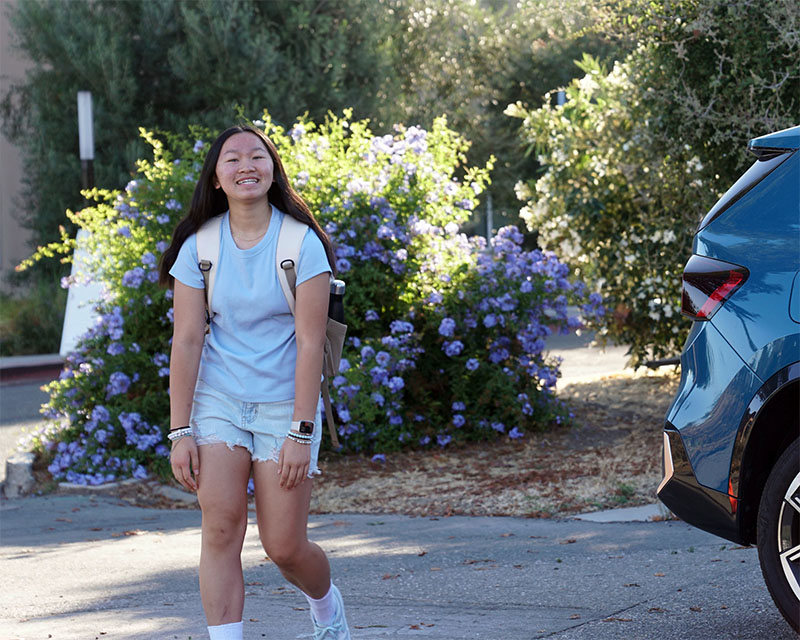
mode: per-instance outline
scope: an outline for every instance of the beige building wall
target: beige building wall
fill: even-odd
[[[31,250],[29,245],[30,233],[19,224],[19,212],[25,205],[21,199],[22,185],[22,169],[21,152],[0,133],[0,287],[5,288],[5,276],[22,260],[30,255]],[[6,13],[17,0],[0,0],[0,94],[5,95],[10,85],[24,78],[26,69],[30,66],[29,62],[13,49],[11,32]]]

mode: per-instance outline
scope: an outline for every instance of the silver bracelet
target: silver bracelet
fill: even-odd
[[[188,426],[182,428],[176,429],[169,432],[167,436],[169,440],[173,443],[180,439],[184,437],[193,435],[192,427]]]

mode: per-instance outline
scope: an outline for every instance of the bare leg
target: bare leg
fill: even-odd
[[[241,621],[244,599],[244,588],[241,561],[241,552],[247,524],[247,495],[246,490],[251,464],[250,454],[246,449],[236,446],[232,451],[224,443],[199,446],[201,472],[198,484],[198,497],[202,512],[202,537],[200,567],[200,588],[203,606],[208,624],[212,626]]]
[[[253,464],[258,527],[261,541],[267,554],[279,568],[286,579],[312,598],[319,599],[326,595],[331,586],[330,569],[326,555],[320,547],[307,539],[306,531],[313,480],[307,479],[290,491],[280,488],[277,463],[270,461],[258,461]]]

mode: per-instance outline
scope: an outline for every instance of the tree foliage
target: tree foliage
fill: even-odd
[[[76,91],[91,90],[94,97],[97,183],[122,186],[130,179],[136,159],[148,150],[138,136],[138,127],[166,131],[184,130],[189,123],[221,128],[236,108],[252,119],[265,104],[277,122],[287,124],[304,113],[316,120],[352,107],[357,117],[369,117],[379,129],[400,121],[430,127],[435,118],[447,113],[451,125],[474,140],[469,160],[483,165],[492,155],[499,159],[494,198],[517,218],[512,193],[514,174],[527,162],[513,122],[501,114],[507,103],[518,101],[536,107],[546,91],[578,73],[572,62],[585,48],[597,53],[602,47],[596,35],[576,40],[572,35],[586,24],[580,8],[587,0],[468,3],[455,0],[299,0],[280,2],[265,0],[151,0],[147,2],[30,0],[18,3],[9,15],[20,48],[34,63],[24,83],[11,87],[0,105],[5,135],[24,149],[26,166],[25,219],[37,245],[55,239],[66,208],[80,206],[80,171],[76,125]]]
[[[397,37],[398,80],[395,120],[428,125],[439,115],[446,114],[451,126],[467,135],[472,142],[470,162],[481,163],[493,155],[496,159],[490,191],[499,221],[516,224],[519,205],[512,189],[521,174],[534,172],[537,159],[526,154],[527,144],[520,139],[518,123],[504,115],[506,105],[519,102],[529,108],[540,107],[547,92],[570,81],[581,72],[574,64],[587,51],[605,60],[615,50],[603,35],[587,29],[591,24],[588,0],[536,0],[473,2],[457,0],[387,0],[400,22]]]
[[[57,238],[65,209],[80,206],[80,164],[78,152],[76,91],[92,90],[94,101],[96,159],[95,172],[98,184],[121,186],[129,181],[137,159],[148,150],[137,134],[139,126],[160,130],[184,130],[189,123],[218,127],[228,124],[235,105],[252,117],[266,104],[277,121],[287,123],[306,111],[315,119],[353,105],[360,116],[374,114],[383,77],[389,72],[391,61],[383,53],[387,26],[380,7],[370,0],[273,2],[260,0],[152,0],[145,2],[30,0],[16,4],[9,17],[21,49],[34,63],[24,82],[12,87],[2,100],[3,127],[7,137],[24,149],[27,215],[23,218],[37,245]]]
[[[639,51],[631,58],[636,64],[636,79],[646,83],[643,97],[654,115],[653,125],[667,150],[688,144],[714,173],[724,180],[735,179],[750,159],[745,150],[747,141],[754,137],[795,125],[800,121],[800,5],[792,0],[732,0],[725,2],[706,0],[655,1],[629,0],[624,11],[616,8],[608,30],[633,40]]]
[[[501,114],[507,103],[518,101],[535,108],[546,91],[580,72],[572,63],[584,49],[599,54],[609,49],[597,34],[577,35],[588,23],[587,0],[539,0],[464,2],[457,0],[154,0],[122,3],[116,0],[29,0],[11,5],[9,15],[19,49],[34,63],[25,81],[9,89],[0,104],[4,133],[24,151],[25,185],[15,213],[32,232],[34,246],[57,239],[60,225],[76,231],[62,211],[82,207],[75,93],[90,89],[94,97],[97,183],[119,188],[128,182],[135,169],[135,161],[150,151],[138,136],[138,127],[161,131],[183,131],[189,122],[215,128],[227,125],[234,107],[251,119],[266,104],[277,123],[287,123],[306,112],[314,121],[352,107],[357,117],[368,117],[380,133],[395,121],[431,127],[436,118],[446,113],[452,126],[475,141],[469,152],[470,163],[481,165],[497,157],[491,190],[498,223],[516,223],[518,204],[513,194],[513,182],[536,166],[519,137],[517,123]],[[35,272],[52,286],[62,274],[57,263],[37,263]],[[478,231],[483,207],[463,224],[466,231]]]
[[[800,6],[790,1],[740,0],[720,4],[715,0],[686,0],[679,2],[632,0],[604,15],[603,28],[636,46],[633,52],[609,70],[588,56],[581,65],[585,75],[567,86],[568,102],[562,106],[547,104],[534,111],[515,104],[506,112],[522,119],[526,139],[535,147],[546,170],[518,191],[527,204],[520,213],[530,227],[539,229],[542,245],[554,248],[589,281],[599,285],[614,311],[598,324],[601,336],[632,346],[632,360],[637,365],[652,357],[671,356],[679,353],[688,325],[680,316],[680,275],[691,250],[691,238],[701,217],[737,178],[749,161],[745,150],[748,139],[800,123]]]

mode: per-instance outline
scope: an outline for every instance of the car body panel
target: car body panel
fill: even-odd
[[[771,174],[733,205],[725,213],[696,235],[693,253],[743,265],[751,272],[749,278],[714,315],[713,323],[736,349],[746,363],[763,381],[775,371],[800,359],[800,343],[798,339],[797,322],[790,316],[789,302],[800,262],[800,153],[795,153]]]
[[[665,433],[669,440],[669,453],[671,457],[673,469],[672,476],[659,487],[658,495],[661,500],[675,515],[697,527],[738,543],[741,542],[739,528],[737,522],[737,501],[726,493],[707,488],[699,484],[692,468],[681,433],[667,421],[665,425]]]
[[[723,195],[720,199],[704,217],[696,231],[703,229],[720,216],[738,201],[747,195],[781,165],[791,157],[794,152],[790,151],[759,150],[760,157]]]
[[[699,484],[723,493],[728,491],[730,465],[736,431],[743,413],[762,383],[714,326],[712,322],[704,322],[693,332],[691,344],[687,344],[681,357],[682,379],[674,402],[666,418],[681,435],[695,476]]]

